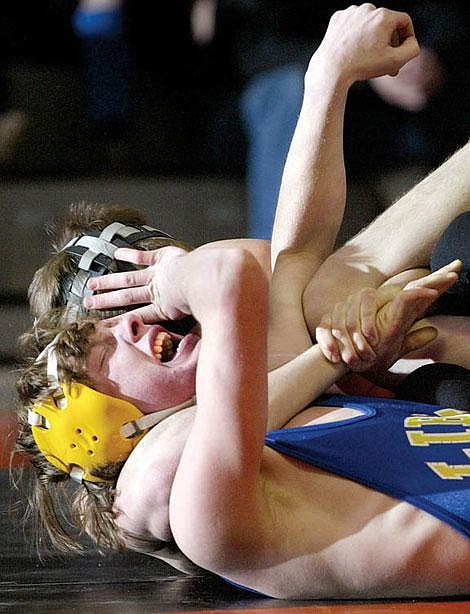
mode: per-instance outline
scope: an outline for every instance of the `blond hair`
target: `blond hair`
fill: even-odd
[[[106,482],[98,484],[86,483],[72,485],[70,476],[48,462],[36,444],[27,418],[28,412],[35,402],[42,401],[53,392],[47,377],[45,360],[37,361],[39,353],[58,335],[58,340],[55,347],[61,383],[75,381],[90,385],[84,366],[96,320],[116,315],[128,309],[120,309],[103,312],[87,312],[83,306],[70,310],[67,306],[67,289],[78,268],[78,257],[60,250],[73,238],[94,231],[101,231],[114,222],[137,227],[147,224],[145,217],[136,210],[116,205],[82,203],[71,205],[68,219],[61,228],[52,229],[54,255],[34,275],[28,294],[32,314],[36,320],[35,326],[19,338],[19,353],[23,363],[23,371],[16,385],[20,400],[17,412],[19,427],[16,449],[30,459],[33,469],[29,486],[28,513],[36,530],[36,542],[44,547],[44,536],[53,550],[79,552],[83,550],[83,534],[90,536],[99,548],[119,550],[123,547],[115,523],[114,503],[116,482],[123,464],[110,464],[95,473]],[[133,244],[136,249],[152,250],[173,244],[189,251],[189,246],[170,238],[162,237],[147,237]]]
[[[15,445],[16,450],[29,458],[33,470],[30,477],[27,514],[31,519],[35,531],[37,547],[42,553],[50,549],[66,552],[83,552],[83,537],[85,533],[102,549],[120,550],[122,546],[114,521],[115,515],[113,508],[116,481],[123,463],[108,465],[98,469],[95,474],[107,481],[97,485],[85,482],[81,485],[71,483],[70,476],[47,461],[35,442],[28,420],[28,410],[37,402],[43,400],[55,391],[48,382],[45,362],[36,360],[39,350],[57,336],[56,352],[61,383],[75,381],[88,384],[85,364],[91,336],[95,329],[95,319],[86,319],[76,322],[61,330],[50,326],[62,316],[59,310],[49,314],[47,320],[49,328],[44,328],[40,322],[30,331],[21,336],[19,342],[24,358],[24,369],[17,383],[17,390],[21,401],[17,411],[19,434]]]

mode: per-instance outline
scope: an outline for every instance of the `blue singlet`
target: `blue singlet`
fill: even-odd
[[[318,398],[316,406],[349,407],[360,411],[361,415],[337,422],[282,429],[267,433],[265,441],[266,445],[284,454],[365,485],[375,490],[408,502],[440,519],[470,539],[470,412],[440,406],[390,399],[335,395]]]

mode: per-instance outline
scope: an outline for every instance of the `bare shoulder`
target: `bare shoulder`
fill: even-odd
[[[217,241],[211,244],[215,247],[234,247],[243,249],[249,251],[256,259],[260,265],[269,280],[271,277],[271,250],[270,252],[271,245],[270,241],[257,239],[239,238],[241,239],[228,239]]]
[[[168,510],[172,484],[188,431],[192,424],[194,413],[193,408],[189,408],[168,418],[148,432],[135,448],[127,460],[118,479],[115,506],[117,514],[116,522],[123,534],[130,533],[136,536],[144,536],[146,540],[162,540],[166,542],[172,540]]]

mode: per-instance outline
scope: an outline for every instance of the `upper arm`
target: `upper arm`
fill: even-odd
[[[256,526],[261,503],[260,490],[260,469],[266,425],[267,403],[267,361],[266,356],[267,284],[263,273],[253,257],[244,253],[227,253],[207,275],[213,275],[213,291],[208,298],[207,311],[200,314],[202,337],[197,373],[196,392],[198,401],[196,417],[184,449],[172,487],[170,502],[170,522],[175,539],[184,553],[197,563],[209,568],[212,560],[228,552],[227,544],[242,538]]]
[[[315,256],[311,253],[302,251],[296,253],[280,254],[277,258],[270,290],[270,308],[268,337],[269,359],[269,371],[275,369],[289,361],[309,348],[312,343],[303,312],[302,297],[305,286],[315,267]]]

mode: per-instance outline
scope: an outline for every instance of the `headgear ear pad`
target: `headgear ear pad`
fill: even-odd
[[[146,431],[140,433],[136,436],[128,438],[121,433],[121,427],[143,416],[142,412],[135,406],[127,401],[99,392],[79,383],[74,383],[63,386],[64,397],[58,400],[51,396],[45,401],[34,404],[30,414],[33,436],[39,448],[49,462],[59,469],[69,474],[78,469],[82,472],[82,479],[93,482],[105,481],[96,475],[97,470],[111,464],[125,461]]]

